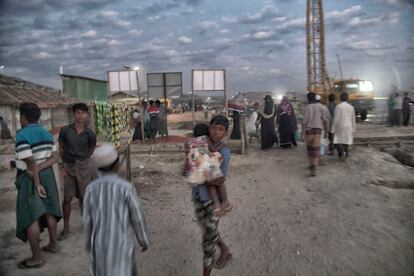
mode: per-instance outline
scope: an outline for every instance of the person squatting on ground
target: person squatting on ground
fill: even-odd
[[[331,132],[334,133],[334,143],[336,146],[340,160],[345,161],[349,156],[349,145],[353,145],[353,135],[356,131],[356,124],[355,111],[353,106],[347,103],[348,99],[348,93],[341,93],[340,97],[341,103],[336,106]]]
[[[185,143],[186,159],[184,173],[187,177],[187,179],[192,185],[197,184],[202,184],[207,181],[212,181],[223,176],[220,167],[222,158],[219,152],[211,152],[208,146],[212,144],[209,138],[209,126],[201,123],[194,126],[193,136],[194,138]],[[226,186],[223,183],[218,186],[209,185],[208,188],[209,195],[213,202],[214,206],[213,214],[216,216],[223,216],[233,208],[228,200]]]
[[[307,148],[307,152],[310,164],[310,172],[311,176],[316,176],[316,168],[318,165],[320,157],[320,153],[321,135],[324,130],[324,138],[327,138],[329,122],[329,113],[326,108],[326,107],[321,104],[316,102],[316,94],[310,91],[307,95],[308,103],[303,110],[302,130],[301,137],[302,141],[306,143]]]
[[[41,113],[39,106],[33,103],[22,103],[19,108],[20,114],[20,121],[22,129],[17,132],[16,139],[16,158],[15,165],[17,170],[16,181],[17,194],[16,215],[16,236],[24,242],[29,241],[32,253],[32,257],[24,260],[18,263],[18,268],[22,269],[39,268],[45,264],[40,255],[39,234],[47,226],[49,234],[49,244],[41,249],[53,253],[57,252],[56,239],[57,241],[57,222],[61,219],[62,215],[60,209],[59,194],[52,165],[57,162],[59,158],[58,153],[51,134],[38,123]]]
[[[64,239],[70,232],[69,222],[71,211],[71,204],[73,197],[78,198],[81,209],[85,190],[88,184],[96,178],[96,167],[91,157],[96,146],[96,134],[90,129],[85,124],[88,113],[88,106],[83,103],[77,103],[72,108],[75,118],[75,122],[64,127],[60,130],[59,137],[59,151],[63,162],[64,198],[62,206],[64,221],[64,229],[60,235],[59,240]]]
[[[95,149],[93,157],[96,161],[96,165],[99,170],[99,177],[87,186],[85,194],[83,219],[86,241],[86,248],[90,257],[90,261],[89,265],[91,274],[95,276],[138,275],[135,263],[135,238],[137,239],[142,248],[142,252],[147,250],[149,246],[149,240],[146,220],[142,206],[133,185],[120,177],[116,174],[119,168],[119,157],[115,148],[109,144],[105,144]]]
[[[219,152],[223,159],[220,167],[223,175],[221,178],[195,186],[192,190],[192,197],[196,216],[203,233],[202,241],[203,253],[203,276],[209,276],[213,268],[221,269],[226,265],[227,261],[231,259],[232,255],[229,248],[222,239],[218,231],[218,227],[219,217],[217,217],[213,214],[214,206],[213,202],[208,193],[208,186],[221,186],[225,181],[226,177],[231,155],[229,148],[222,142],[227,133],[229,125],[228,119],[222,115],[216,115],[210,120],[209,135],[211,143],[210,150],[213,152]],[[215,261],[216,245],[220,248],[221,253],[219,258]]]

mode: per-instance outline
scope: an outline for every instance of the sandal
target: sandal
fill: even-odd
[[[217,269],[221,269],[225,267],[228,261],[232,258],[232,254],[231,253],[227,253],[227,254],[223,261],[220,257],[217,262],[214,263],[214,267]],[[222,260],[221,262],[218,261]]]
[[[212,211],[213,215],[217,217],[221,217],[225,215],[226,214],[226,210],[221,208],[217,208]]]
[[[45,246],[41,248],[42,250],[43,251],[53,253],[58,253],[58,251],[57,247],[53,247]]]
[[[26,259],[20,262],[18,262],[17,267],[20,269],[36,269],[41,268],[44,264],[44,263],[42,260],[40,263],[33,265],[29,265],[27,262],[31,259]]]

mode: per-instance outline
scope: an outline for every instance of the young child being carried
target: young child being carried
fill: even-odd
[[[205,124],[198,124],[194,127],[193,134],[193,138],[185,143],[186,157],[184,172],[188,182],[192,185],[204,184],[206,182],[210,182],[223,177],[223,174],[220,167],[221,165],[222,157],[219,152],[214,152],[210,151],[209,127]],[[222,216],[233,208],[228,200],[225,184],[224,183],[215,186],[211,185],[208,185],[208,193],[214,204],[214,216]]]

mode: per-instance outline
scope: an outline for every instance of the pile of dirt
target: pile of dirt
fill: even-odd
[[[356,170],[363,172],[359,177],[358,182],[365,184],[371,184],[384,186],[397,189],[414,189],[414,168],[402,164],[391,155],[371,148],[356,148],[352,153],[354,161],[350,165]]]

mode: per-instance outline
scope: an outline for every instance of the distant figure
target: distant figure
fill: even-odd
[[[12,139],[10,131],[7,124],[4,120],[3,117],[0,117],[0,123],[1,129],[0,138],[3,139]]]
[[[321,136],[324,130],[324,138],[327,138],[328,134],[329,122],[329,112],[325,111],[328,109],[321,104],[316,102],[316,94],[310,91],[307,95],[308,103],[303,109],[303,116],[302,125],[301,140],[306,143],[308,156],[310,165],[309,167],[311,176],[316,176],[316,169],[319,163],[320,158],[320,154]]]
[[[157,100],[155,103],[159,110],[159,135],[162,137],[166,136],[168,132],[167,131],[167,126],[165,114],[166,114],[166,108],[165,103],[162,104],[160,100]]]
[[[136,109],[135,109],[132,115],[133,124],[134,130],[132,141],[142,140],[142,132],[141,121],[141,117],[139,111]]]
[[[230,136],[230,139],[239,140],[241,139],[240,119],[240,112],[233,110],[232,119],[233,117],[233,127],[232,132]]]
[[[264,99],[264,106],[258,110],[258,117],[257,121],[261,124],[261,150],[267,150],[271,148],[277,142],[277,138],[275,128],[275,122],[276,110],[274,105],[273,100],[270,95],[266,95]]]
[[[329,150],[328,154],[330,155],[334,155],[335,145],[333,141],[334,139],[334,135],[331,130],[332,128],[333,121],[335,109],[336,107],[336,102],[335,104],[336,99],[335,94],[331,93],[330,95],[329,93],[328,99],[329,101],[327,106],[329,111],[330,117],[331,118],[330,123],[329,129],[330,129],[328,137],[329,141]]]
[[[279,107],[277,116],[277,120],[279,127],[280,142],[279,143],[281,148],[290,148],[292,145],[296,147],[297,145],[295,138],[295,133],[297,130],[297,123],[295,114],[294,109],[292,105],[286,96],[284,96]]]
[[[145,100],[142,101],[142,102],[144,113],[144,135],[145,139],[149,139],[151,137],[150,122],[150,116],[148,112],[148,107],[149,109],[148,102]]]
[[[410,121],[410,118],[411,108],[410,104],[414,104],[413,100],[408,96],[408,93],[405,93],[405,96],[403,100],[403,106],[402,110],[403,120],[403,124],[404,126],[408,126]]]
[[[349,145],[353,145],[353,135],[356,131],[355,112],[354,107],[347,102],[348,98],[348,94],[343,92],[340,96],[341,103],[337,105],[335,111],[334,118],[331,131],[335,134],[334,138],[334,142],[337,148],[339,158],[344,162],[349,156]]]
[[[253,110],[248,120],[246,125],[248,137],[249,137],[249,142],[251,145],[253,138],[256,138],[260,144],[260,140],[259,125],[255,122],[257,122],[258,115],[257,111],[259,107],[259,103],[255,103],[253,107]]]
[[[401,126],[401,117],[403,105],[403,98],[398,94],[400,93],[395,93],[394,104],[395,102],[393,114],[394,120],[393,125]]]
[[[85,193],[83,218],[86,240],[86,248],[89,253],[90,259],[89,267],[92,275],[97,276],[128,275],[137,275],[135,260],[135,236],[141,246],[143,252],[147,250],[149,246],[149,240],[146,219],[141,205],[135,189],[130,183],[116,175],[119,168],[119,160],[118,153],[112,145],[108,144],[104,144],[96,149],[93,156],[95,160],[100,173],[99,178],[92,182],[87,188]]]
[[[393,92],[391,92],[389,96],[387,101],[388,113],[388,123],[390,127],[392,127],[394,123],[394,111],[395,101]]]
[[[155,105],[154,101],[151,100],[149,103],[150,105],[148,109],[148,113],[150,118],[150,139],[153,140],[154,140],[159,130],[160,124],[160,119],[159,115],[160,111],[158,107]]]

